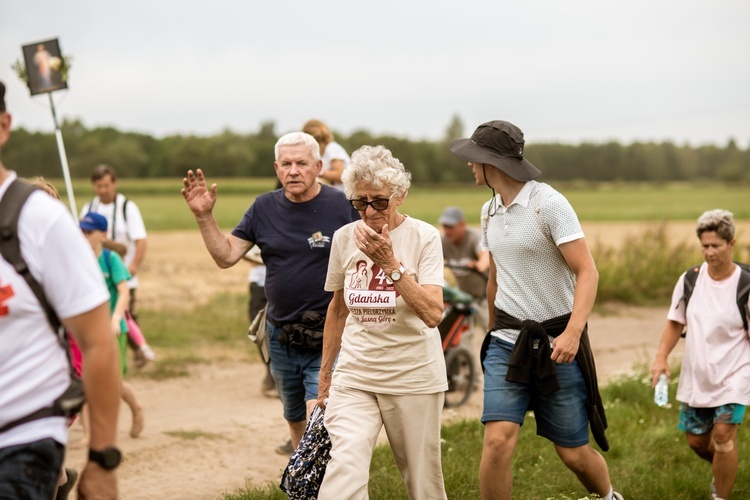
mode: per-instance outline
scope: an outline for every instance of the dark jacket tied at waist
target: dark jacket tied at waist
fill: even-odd
[[[495,323],[491,331],[505,329],[515,329],[520,331],[510,357],[506,380],[527,385],[531,383],[531,369],[533,361],[533,345],[538,339],[537,378],[540,383],[540,390],[545,396],[560,388],[557,377],[556,364],[551,358],[551,350],[548,337],[558,337],[565,329],[572,315],[568,314],[539,323],[532,320],[520,320],[495,307]],[[586,384],[587,398],[587,412],[591,430],[596,442],[603,451],[608,451],[609,445],[604,432],[608,426],[602,401],[598,389],[598,383],[594,358],[591,350],[587,324],[581,334],[579,347],[576,358]],[[480,357],[484,371],[484,361],[491,338],[489,331],[483,342]]]

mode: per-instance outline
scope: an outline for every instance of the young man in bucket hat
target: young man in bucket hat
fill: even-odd
[[[606,500],[623,499],[612,488],[605,459],[589,445],[589,421],[597,443],[605,452],[609,447],[603,432],[607,425],[598,391],[595,367],[588,340],[587,323],[596,295],[598,273],[575,212],[564,196],[548,185],[534,180],[542,173],[523,156],[525,141],[521,130],[510,122],[497,120],[480,125],[470,139],[456,139],[451,144],[451,151],[473,169],[477,185],[486,185],[492,189],[492,198],[484,204],[481,214],[482,246],[490,252],[490,275],[487,292],[491,328],[482,347],[482,364],[485,375],[483,422],[486,426],[480,469],[480,489],[484,499],[510,499],[512,488],[511,461],[526,411],[534,410],[538,434],[550,440],[565,465],[574,472],[585,488]]]

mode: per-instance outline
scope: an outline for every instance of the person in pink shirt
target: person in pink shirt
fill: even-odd
[[[652,387],[662,373],[671,376],[668,360],[669,355],[685,330],[685,346],[676,399],[682,402],[678,428],[686,433],[687,442],[697,455],[712,464],[713,478],[711,485],[711,494],[713,499],[728,499],[734,485],[738,469],[737,429],[743,418],[746,405],[750,404],[750,342],[737,301],[738,284],[743,270],[731,260],[735,241],[735,227],[732,213],[719,209],[706,212],[699,217],[696,229],[705,261],[699,268],[693,291],[686,305],[684,286],[687,272],[680,276],[674,290],[671,305],[655,359],[651,367]]]

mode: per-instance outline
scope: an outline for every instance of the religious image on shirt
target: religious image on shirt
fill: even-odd
[[[345,290],[345,301],[350,312],[356,321],[369,329],[386,329],[396,322],[396,301],[399,295],[393,283],[378,265],[372,263],[369,269],[367,261],[361,260],[356,263],[355,270],[351,274]]]

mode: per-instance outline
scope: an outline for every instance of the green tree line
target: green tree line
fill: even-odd
[[[204,168],[214,177],[273,177],[274,144],[278,137],[274,122],[263,122],[256,133],[242,134],[227,130],[213,136],[175,135],[157,138],[146,134],[120,131],[111,127],[88,128],[78,120],[65,120],[61,127],[72,178],[87,178],[92,168],[102,162],[114,166],[122,177],[153,178],[183,176],[187,169]],[[750,148],[743,149],[730,139],[725,146],[707,145],[699,146],[677,145],[670,142],[621,144],[617,142],[569,144],[557,143],[529,143],[526,148],[526,157],[542,170],[544,180],[633,181],[651,181],[710,180],[728,182],[750,182]],[[375,135],[361,129],[348,135],[336,134],[336,140],[351,153],[361,145],[381,144],[389,148],[412,173],[414,181],[420,183],[438,183],[473,182],[473,176],[465,164],[449,152],[449,144],[452,139],[466,136],[460,117],[454,116],[440,141],[412,140],[386,135]],[[3,151],[3,163],[27,175],[42,175],[52,178],[60,178],[60,162],[54,134],[17,128]]]

